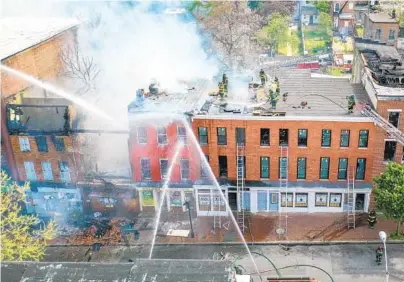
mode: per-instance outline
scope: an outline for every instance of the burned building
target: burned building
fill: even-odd
[[[30,190],[27,194],[27,212],[47,216],[63,215],[66,211],[81,208],[81,198],[76,186],[79,171],[78,156],[76,156],[75,140],[71,134],[73,107],[65,105],[7,104],[3,104],[2,113],[4,117],[1,126],[7,129],[1,138],[6,141],[3,147],[9,161],[8,165],[14,170],[13,179],[22,183],[26,181],[30,182]],[[60,98],[55,100],[62,101]]]

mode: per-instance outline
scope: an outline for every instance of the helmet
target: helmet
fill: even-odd
[[[378,249],[382,249],[383,247],[380,245],[379,244]]]

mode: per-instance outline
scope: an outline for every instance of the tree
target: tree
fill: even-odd
[[[29,186],[28,182],[23,186],[18,186],[15,182],[11,182],[10,178],[2,171],[1,176],[2,180],[1,185],[1,203],[0,207],[1,211],[0,229],[1,245],[1,261],[14,261],[33,260],[37,261],[43,258],[48,241],[55,237],[55,227],[53,222],[50,223],[42,230],[34,232],[32,227],[37,224],[39,220],[36,216],[30,215],[23,215],[22,212],[25,199],[25,193]]]
[[[400,164],[392,162],[391,161],[388,165],[386,170],[379,176],[375,177],[374,181],[376,185],[375,193],[375,197],[376,207],[382,211],[387,218],[393,219],[397,222],[397,226],[396,233],[399,234],[400,226],[404,219],[404,164]]]
[[[318,23],[319,27],[319,29],[329,36],[331,36],[332,30],[332,20],[331,16],[327,13],[323,12],[322,11],[319,15]]]
[[[208,11],[205,16],[200,16],[199,18],[206,31],[211,35],[215,49],[219,51],[221,61],[233,70],[239,67],[245,67],[252,52],[255,46],[252,40],[254,34],[256,33],[260,26],[261,17],[253,11],[249,9],[246,2],[238,2],[224,1],[222,2],[212,2]]]
[[[262,28],[257,34],[258,40],[260,43],[269,47],[271,54],[274,50],[277,52],[280,44],[286,44],[290,38],[289,31],[289,27],[290,17],[286,15],[283,15],[279,13],[274,13],[269,20],[267,25]]]
[[[321,13],[321,12],[326,13],[328,14],[330,11],[330,2],[328,1],[313,1],[314,6],[318,9],[317,10]]]
[[[81,95],[85,93],[94,88],[95,81],[100,72],[99,66],[95,63],[93,58],[84,54],[77,44],[72,44],[74,46],[68,45],[61,51],[60,55],[60,59],[63,65],[62,68],[62,74],[72,79],[79,84],[77,92],[78,95]]]

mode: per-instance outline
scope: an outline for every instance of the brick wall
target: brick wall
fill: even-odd
[[[398,37],[399,31],[399,27],[398,22],[396,23],[377,23],[373,22],[369,19],[368,15],[365,15],[364,33],[364,37],[365,39],[369,39],[376,40],[376,33],[377,29],[381,29],[381,33],[380,40],[377,42],[384,43],[388,43],[392,45],[394,44]],[[395,31],[395,36],[394,40],[389,40],[389,33],[390,29],[396,30]]]
[[[30,48],[19,53],[4,59],[1,63],[12,68],[42,80],[55,80],[60,72],[61,68],[61,64],[59,55],[63,45],[70,42],[74,39],[74,29],[69,30],[64,32]],[[15,77],[4,72],[1,72],[1,90],[3,97],[8,97],[17,93],[32,85],[30,83],[21,79]]]
[[[388,134],[382,128],[378,127],[376,129],[376,135],[377,137],[374,142],[375,142],[374,164],[373,175],[376,176],[385,170],[386,164],[383,159],[384,155],[385,143],[385,139],[389,139]],[[379,100],[377,103],[377,111],[384,119],[388,120],[389,113],[388,110],[399,109],[404,110],[404,101],[385,101]],[[395,158],[396,162],[400,162],[403,154],[403,147],[401,144],[397,143]],[[404,132],[404,112],[400,112],[399,129]]]
[[[319,181],[320,157],[330,157],[330,173],[329,181],[337,181],[338,163],[338,159],[344,157],[348,158],[348,167],[356,166],[357,158],[366,158],[366,168],[365,181],[370,182],[372,178],[372,169],[375,133],[375,128],[373,123],[354,122],[328,122],[306,121],[256,121],[224,120],[211,120],[195,119],[193,123],[193,128],[196,134],[199,127],[208,127],[208,146],[202,146],[203,151],[209,156],[209,161],[213,171],[217,178],[219,173],[218,156],[220,155],[227,156],[229,179],[236,179],[236,155],[235,132],[236,127],[246,127],[246,149],[245,149],[247,169],[246,174],[248,180],[260,180],[260,157],[265,156],[270,157],[270,180],[275,181],[279,179],[279,159],[280,155],[279,138],[279,128],[289,128],[289,181],[296,181],[297,175],[297,157],[306,157],[306,181]],[[298,148],[297,143],[298,129],[308,129],[308,148]],[[321,143],[322,129],[331,129],[332,133],[331,148],[321,148]],[[217,127],[227,127],[227,146],[217,146]],[[270,128],[270,147],[260,147],[260,128]],[[358,144],[359,130],[369,130],[369,141],[367,149],[358,148]],[[340,148],[340,132],[345,129],[350,129],[350,144],[349,148]]]
[[[51,162],[54,181],[51,182],[61,182],[60,176],[59,161],[67,161],[69,164],[69,169],[72,183],[77,182],[76,174],[77,170],[75,164],[75,160],[71,151],[72,145],[72,141],[70,136],[58,136],[64,139],[65,147],[65,152],[57,152],[50,136],[47,136],[48,152],[39,152],[36,144],[35,137],[31,136],[21,136],[22,137],[28,137],[30,145],[30,152],[21,152],[20,148],[19,139],[20,136],[12,136],[10,136],[12,146],[16,162],[17,169],[21,180],[27,180],[24,165],[24,161],[33,161],[38,182],[39,181],[44,181],[41,163],[43,161]]]

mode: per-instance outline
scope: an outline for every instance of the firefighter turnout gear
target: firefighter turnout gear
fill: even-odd
[[[368,224],[369,228],[372,228],[373,229],[377,221],[376,214],[377,213],[373,210],[371,210],[368,215]]]
[[[222,99],[224,95],[224,84],[221,82],[220,81],[218,85],[219,89],[219,94]]]
[[[224,92],[226,95],[227,97],[228,91],[228,78],[226,74],[224,72],[223,76],[222,81],[224,88]]]
[[[353,113],[353,110],[356,104],[355,101],[355,96],[353,95],[349,96],[346,97],[348,101],[348,113]]]
[[[266,75],[263,69],[261,69],[259,73],[260,78],[261,82],[261,85],[264,86],[266,82]]]
[[[378,246],[377,250],[376,251],[376,261],[378,264],[379,265],[381,264],[383,253],[383,248],[382,246]]]

